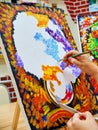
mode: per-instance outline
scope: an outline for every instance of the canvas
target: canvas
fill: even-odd
[[[83,52],[87,51],[88,50],[92,50],[98,48],[98,25],[97,27],[98,23],[98,17],[97,13],[91,13],[87,14],[83,14],[78,16],[77,18],[78,22],[78,26],[80,38],[81,47]],[[86,78],[86,87],[91,90],[93,94],[93,98],[91,99],[93,102],[93,112],[91,109],[92,113],[97,113],[98,111],[97,112],[98,108],[98,83],[96,83],[96,82],[92,76],[86,74],[85,76]],[[89,59],[98,66],[98,51],[93,51],[92,53],[88,54]]]
[[[85,85],[85,74],[81,72],[81,71],[76,65],[66,67],[66,63],[62,61],[58,62],[67,52],[73,49],[77,49],[75,42],[73,38],[65,17],[64,11],[60,9],[55,9],[47,7],[38,7],[34,5],[26,4],[22,5],[14,4],[8,4],[0,3],[0,23],[1,45],[7,66],[11,75],[11,77],[16,94],[26,121],[27,129],[36,130],[53,130],[58,129],[66,125],[66,123],[73,113],[66,111],[59,106],[58,102],[66,106],[67,105],[77,110],[81,111],[92,110],[96,110],[96,102],[93,103],[92,100],[96,101],[95,100],[95,95],[94,98],[91,91]],[[88,87],[89,85],[88,81],[87,83]]]

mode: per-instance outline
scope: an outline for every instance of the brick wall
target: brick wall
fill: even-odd
[[[76,16],[79,14],[85,13],[89,13],[89,0],[65,0],[64,2],[66,5],[67,9],[69,12],[72,18],[72,20],[76,21],[74,20],[76,20]]]
[[[0,84],[2,84],[6,86],[9,92],[11,102],[13,102],[17,101],[17,99],[15,91],[11,80],[10,76],[3,76],[5,77],[0,77]]]

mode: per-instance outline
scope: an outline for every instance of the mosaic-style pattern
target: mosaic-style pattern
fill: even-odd
[[[80,111],[91,110],[95,115],[98,109],[97,106],[97,90],[91,88],[89,82],[85,78],[86,73],[81,73],[81,71],[76,65],[66,67],[65,63],[62,61],[58,64],[58,60],[64,56],[67,52],[73,49],[77,49],[73,38],[67,23],[65,16],[64,11],[60,9],[55,9],[43,7],[39,7],[32,5],[26,5],[8,4],[0,3],[0,30],[2,41],[3,46],[4,44],[4,52],[8,59],[9,63],[7,63],[11,69],[14,78],[17,85],[14,90],[18,90],[18,92],[21,99],[21,102],[23,106],[29,125],[32,130],[54,130],[62,127],[66,125],[67,120],[72,116],[72,114],[64,110],[57,105],[57,101],[61,102],[60,103],[68,105]]]
[[[78,16],[78,24],[79,28],[80,38],[81,43],[82,51],[92,50],[98,48],[98,15],[93,13],[91,14],[86,14]],[[96,83],[96,82],[92,76],[86,75],[86,81],[88,85],[87,86],[92,92],[94,97],[93,101],[96,106],[94,112],[93,110],[93,114],[97,109],[98,105],[98,83]],[[89,57],[92,61],[93,62],[97,65],[98,65],[98,51],[93,51],[90,55],[89,53]]]

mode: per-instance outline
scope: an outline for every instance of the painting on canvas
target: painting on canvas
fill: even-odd
[[[78,25],[79,29],[80,39],[82,50],[84,52],[90,50],[95,50],[98,46],[98,15],[95,13],[90,14],[92,13],[88,14],[80,15],[76,18],[78,18]],[[86,85],[92,92],[94,97],[93,99],[94,109],[96,112],[97,114],[98,102],[98,83],[96,83],[96,82],[92,76],[86,74]],[[88,54],[88,56],[92,62],[94,62],[98,67],[98,51],[93,51],[92,53]]]
[[[66,20],[65,15],[63,10],[59,9],[44,7],[39,7],[32,5],[28,5],[8,4],[0,3],[0,31],[2,43],[1,44],[6,63],[11,74],[11,76],[15,89],[17,96],[26,118],[28,129],[37,130],[47,130],[47,129],[51,130],[59,128],[66,125],[66,122],[73,114],[59,107],[58,102],[64,105],[67,105],[81,111],[91,110],[95,112],[96,106],[91,100],[91,99],[95,100],[95,96],[93,97],[91,88],[89,91],[85,84],[84,73],[82,73],[80,69],[76,65],[66,67],[66,63],[62,61],[58,62],[67,52],[73,49],[77,49],[77,48],[68,25]]]

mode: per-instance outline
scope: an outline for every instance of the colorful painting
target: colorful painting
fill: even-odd
[[[98,0],[89,0],[89,11],[92,12],[98,11]]]
[[[96,14],[86,14],[82,15],[79,15],[78,18],[78,23],[80,36],[80,40],[82,49],[83,52],[88,50],[92,50],[97,48],[98,46],[98,15]],[[91,90],[95,93],[93,93],[95,97],[96,98],[92,101],[97,105],[96,110],[98,107],[98,83],[96,83],[96,82],[92,76],[86,75],[87,84],[88,83],[90,84],[86,86],[90,88],[90,90]],[[89,53],[89,57],[92,61],[93,62],[97,65],[98,65],[98,53],[97,51],[93,51],[90,55]]]
[[[28,5],[8,4],[0,3],[0,32],[2,41],[1,45],[5,59],[9,70],[10,70],[11,76],[15,89],[20,105],[25,115],[25,119],[27,122],[27,129],[38,130],[55,130],[60,128],[66,125],[67,120],[73,115],[69,112],[59,107],[58,102],[66,106],[67,105],[75,109],[81,111],[91,110],[95,115],[98,109],[97,106],[97,100],[96,96],[97,92],[89,87],[90,83],[85,81],[85,74],[81,72],[81,70],[75,65],[66,67],[66,63],[62,61],[58,62],[67,52],[73,49],[77,49],[77,48],[68,25],[65,16],[64,11],[60,9],[42,7],[38,7],[34,5]]]

